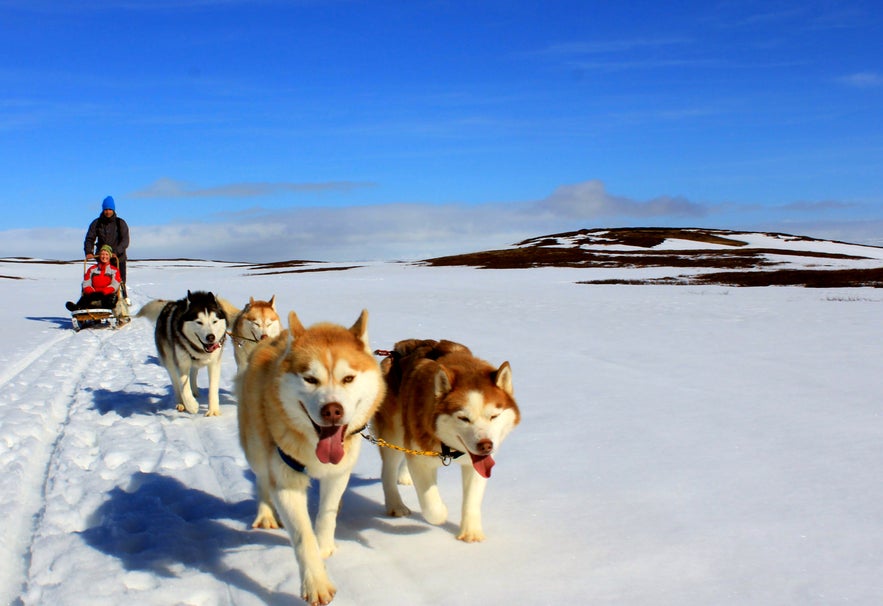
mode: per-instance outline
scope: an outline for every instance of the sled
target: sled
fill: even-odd
[[[124,297],[119,297],[116,305],[113,309],[103,308],[92,308],[75,310],[71,312],[72,324],[74,330],[78,332],[84,328],[96,328],[101,327],[114,328],[120,328],[130,321],[129,309]]]

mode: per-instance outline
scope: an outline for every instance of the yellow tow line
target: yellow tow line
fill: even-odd
[[[389,443],[381,438],[370,435],[362,431],[360,435],[370,442],[378,446],[396,450],[411,455],[428,456],[437,457],[441,459],[443,465],[448,466],[454,458],[450,455],[447,455],[443,453],[434,451],[426,451],[410,449]]]

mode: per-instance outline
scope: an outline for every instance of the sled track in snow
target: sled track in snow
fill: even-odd
[[[5,519],[22,520],[22,524],[6,524],[0,535],[3,548],[0,554],[8,564],[0,579],[0,597],[18,595],[25,583],[34,532],[40,521],[51,462],[70,418],[71,403],[80,385],[82,373],[97,357],[105,341],[114,335],[104,332],[80,334],[66,332],[39,345],[4,373],[0,380],[0,423],[4,428],[4,448],[0,456],[0,466],[5,471],[0,480],[0,514]],[[15,554],[27,554],[23,562]],[[21,400],[28,400],[23,406]]]
[[[4,388],[7,383],[29,366],[34,363],[51,349],[63,341],[72,337],[75,333],[66,331],[54,336],[53,338],[39,345],[33,350],[14,362],[0,373],[0,391]]]

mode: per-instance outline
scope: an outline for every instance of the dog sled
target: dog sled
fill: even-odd
[[[84,279],[83,286],[95,279],[104,277],[106,281],[115,287],[115,291],[111,297],[90,291],[90,295],[82,294],[78,303],[67,302],[66,307],[71,312],[72,327],[77,332],[83,328],[102,327],[118,328],[129,322],[130,317],[128,300],[124,294],[124,289],[117,270],[118,261],[115,255],[108,256],[110,246],[103,246],[99,254],[103,264],[95,266],[87,271],[88,258],[84,260],[83,265]],[[110,269],[115,274],[108,278]],[[106,283],[98,286],[105,287]],[[93,271],[98,272],[92,276]],[[92,282],[93,289],[96,284]]]
[[[71,311],[72,327],[77,332],[84,328],[119,328],[127,324],[130,320],[129,308],[124,298],[118,295],[117,302],[113,309],[105,308],[93,308],[79,309]]]

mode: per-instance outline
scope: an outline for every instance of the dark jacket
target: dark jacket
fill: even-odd
[[[84,244],[85,255],[94,254],[105,244],[110,245],[118,258],[126,258],[126,250],[129,245],[129,230],[126,222],[115,214],[109,219],[102,214],[92,222],[88,228]]]

